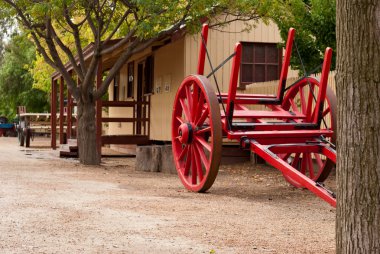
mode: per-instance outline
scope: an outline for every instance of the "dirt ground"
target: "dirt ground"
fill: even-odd
[[[58,152],[47,149],[48,139],[33,141],[30,149],[19,147],[15,138],[0,137],[0,253],[335,253],[335,209],[305,190],[296,189],[288,185],[277,170],[264,166],[256,167],[246,164],[221,167],[219,174],[213,187],[205,194],[190,193],[184,189],[177,176],[159,173],[136,172],[134,168],[135,158],[104,158],[101,166],[95,167],[82,166],[75,160],[58,158]]]

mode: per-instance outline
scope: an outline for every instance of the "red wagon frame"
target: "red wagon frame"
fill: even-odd
[[[221,93],[217,85],[217,94],[213,89],[209,80],[204,75],[205,58],[209,55],[206,47],[208,36],[208,26],[203,24],[199,55],[197,74],[186,77],[178,89],[173,107],[172,130],[172,141],[173,155],[179,177],[186,188],[192,191],[203,192],[209,189],[215,181],[220,163],[223,138],[239,142],[242,149],[248,149],[260,156],[268,163],[281,171],[287,181],[297,187],[307,188],[325,201],[335,207],[336,203],[335,194],[324,187],[323,183],[336,163],[335,139],[336,117],[336,99],[334,94],[327,84],[332,55],[332,48],[327,48],[325,52],[320,81],[312,77],[304,77],[287,87],[286,83],[295,33],[295,29],[291,28],[289,32],[277,91],[276,95],[246,94],[237,93],[238,78],[241,59],[242,47],[240,43],[235,44],[228,93]],[[252,110],[248,108],[252,105],[264,105],[268,110]]]

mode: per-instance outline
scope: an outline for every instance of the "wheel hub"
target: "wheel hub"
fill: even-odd
[[[189,144],[192,142],[193,138],[193,130],[194,130],[193,126],[189,123],[184,123],[179,126],[178,133],[180,138],[179,139],[181,143],[185,144]]]

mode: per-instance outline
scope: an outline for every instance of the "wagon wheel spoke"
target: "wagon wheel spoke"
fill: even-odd
[[[283,159],[281,160],[287,161],[289,158],[291,154],[292,153],[287,153],[289,154],[279,154],[279,156]]]
[[[190,89],[190,84],[189,86],[185,86],[186,96],[188,106],[189,110],[189,117],[191,117],[187,119],[190,121],[193,121],[193,110],[191,110],[193,107],[193,100]]]
[[[211,148],[210,144],[206,142],[203,138],[197,136],[196,138],[195,136],[196,141],[198,141],[204,148],[210,152],[211,152]]]
[[[176,118],[180,123],[180,124],[184,123],[183,119],[181,117],[177,116]]]
[[[205,121],[209,114],[209,110],[210,109],[206,108],[201,115],[201,116],[198,120],[195,125],[198,126],[202,125]]]
[[[201,162],[200,155],[200,151],[197,146],[196,144],[195,146],[193,146],[195,158],[194,162],[195,161],[196,170],[199,180],[200,183],[203,179],[203,174]]]
[[[323,118],[330,113],[330,107],[328,107],[323,111],[322,116]]]
[[[194,149],[194,146],[192,146],[191,149],[192,156],[193,160],[192,158],[191,169],[191,182],[192,184],[196,184],[197,182],[197,168],[196,164],[195,160],[196,162],[196,157]]]
[[[189,109],[185,102],[183,98],[181,98],[180,101],[180,103],[182,107],[186,120],[189,122],[191,121],[191,117]]]
[[[294,99],[290,100],[290,101],[293,112],[298,113],[299,113],[299,110],[295,102],[294,103]]]
[[[309,175],[311,179],[314,179],[315,176],[314,167],[311,155],[309,152],[307,155],[307,159],[309,171]]]
[[[192,158],[191,145],[187,146],[189,147],[187,152],[187,156],[186,160],[183,174],[186,176],[190,175],[189,174],[191,162]]]
[[[306,173],[307,167],[307,163],[306,154],[303,154],[303,156],[301,160],[301,167],[300,172],[304,174]]]
[[[199,100],[198,102],[199,96],[199,88],[194,84],[193,83],[192,100],[192,113],[193,121],[194,123],[197,119],[198,108]]]
[[[299,158],[300,160],[300,154],[298,153],[299,154],[295,154],[295,156],[291,164],[292,167],[297,168],[298,168]]]
[[[314,90],[314,86],[308,86],[309,88],[309,94],[308,98],[307,109],[306,114],[308,122],[309,121],[311,121],[312,117],[312,111],[313,101],[314,95],[313,97]]]
[[[200,156],[200,158],[203,164],[206,168],[210,166],[206,155],[202,147],[198,144],[196,145]]]
[[[189,146],[185,146],[178,158],[178,161],[181,161],[187,153],[189,148]]]
[[[300,100],[301,108],[301,112],[304,114],[306,114],[307,108],[306,109],[306,104],[303,88],[301,87],[299,87]]]
[[[203,134],[209,132],[211,132],[211,127],[206,127],[204,128],[203,128],[197,131],[196,134],[198,135]]]
[[[199,119],[200,118],[205,105],[204,101],[204,97],[203,93],[200,93],[199,96],[198,101],[194,101],[196,102],[196,110],[194,120],[195,123],[197,123]]]
[[[314,155],[316,159],[317,164],[319,168],[323,167],[324,164],[319,154],[314,154]]]

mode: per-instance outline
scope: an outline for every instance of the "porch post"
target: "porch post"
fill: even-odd
[[[60,136],[59,134],[60,140],[60,144],[64,144],[65,143],[64,138],[64,100],[64,81],[63,77],[60,78],[59,95],[60,104],[59,109],[59,126]]]
[[[56,126],[57,122],[56,119],[56,115],[57,91],[57,80],[54,80],[54,78],[52,78],[51,98],[51,148],[55,150],[56,148]]]
[[[67,88],[67,101],[68,99],[67,106],[67,127],[66,131],[67,139],[69,139],[71,138],[72,120],[72,101],[71,94],[69,90],[69,88]]]
[[[102,140],[102,100],[101,98],[96,101],[96,136],[97,148],[100,156],[101,156]],[[98,89],[101,86],[102,82],[102,72],[103,74],[102,65],[102,58],[100,58],[98,65],[96,83]]]

